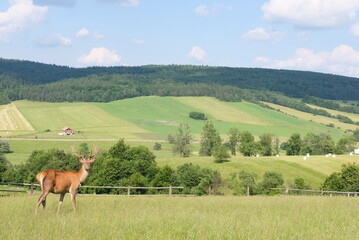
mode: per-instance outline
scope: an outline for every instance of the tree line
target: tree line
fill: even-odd
[[[213,156],[216,162],[222,162],[228,160],[232,154],[236,156],[239,151],[243,156],[273,156],[279,154],[281,150],[285,151],[287,155],[304,155],[308,154],[312,155],[335,154],[341,154],[353,152],[359,139],[359,129],[351,133],[347,133],[335,143],[330,134],[325,133],[315,134],[311,132],[306,134],[303,138],[299,133],[293,133],[287,141],[280,143],[278,137],[267,133],[260,135],[257,141],[250,131],[241,131],[237,128],[231,128],[228,133],[228,141],[224,142],[221,138],[219,133],[212,121],[205,121],[202,129],[199,154],[201,156]],[[178,129],[177,133],[168,135],[168,140],[173,146],[173,153],[177,154],[181,157],[190,157],[191,153],[191,142],[192,138],[188,124],[181,124]]]

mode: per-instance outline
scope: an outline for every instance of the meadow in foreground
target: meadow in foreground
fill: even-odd
[[[267,197],[263,196],[249,197],[220,196],[212,197],[139,197],[105,196],[78,196],[78,211],[74,213],[67,195],[60,214],[56,214],[58,195],[49,195],[47,208],[46,212],[40,210],[38,216],[34,217],[34,207],[38,195],[18,195],[0,198],[0,239],[137,239],[337,239],[359,239],[359,197],[333,197],[285,196]]]

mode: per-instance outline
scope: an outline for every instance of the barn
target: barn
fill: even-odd
[[[75,133],[75,131],[69,127],[65,127],[62,129],[63,135],[74,135]]]

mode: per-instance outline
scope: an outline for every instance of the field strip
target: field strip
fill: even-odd
[[[247,112],[234,107],[228,105],[224,102],[219,101],[212,98],[206,97],[199,98],[189,97],[178,97],[177,100],[192,107],[200,109],[216,118],[218,120],[232,122],[245,123],[249,124],[264,125],[269,125],[269,123],[263,119],[259,118],[254,115]]]
[[[34,129],[24,116],[21,113],[13,103],[11,103],[6,105],[0,106],[0,130],[10,131],[11,130],[34,130]]]
[[[322,109],[328,112],[333,115],[339,115],[337,114],[349,117],[351,120],[355,121],[359,121],[359,114],[351,113],[340,111],[330,109],[317,106],[309,104],[307,104],[308,106],[313,108]]]
[[[265,104],[275,109],[278,109],[283,112],[287,114],[298,118],[303,120],[310,121],[327,125],[332,123],[335,127],[339,127],[342,129],[347,129],[354,130],[358,127],[356,125],[350,124],[345,123],[341,122],[337,119],[327,117],[318,115],[314,115],[309,113],[303,112],[290,108],[275,104],[266,102],[262,102]]]

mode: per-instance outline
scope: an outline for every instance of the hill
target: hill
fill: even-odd
[[[104,102],[137,96],[156,95],[166,95],[166,93],[159,94],[151,93],[149,88],[133,90],[133,83],[137,87],[142,84],[151,86],[161,84],[177,84],[181,86],[196,84],[205,84],[205,86],[228,86],[243,89],[266,91],[274,91],[290,97],[301,98],[307,95],[328,99],[353,100],[358,100],[356,91],[359,87],[359,79],[348,77],[313,72],[251,68],[211,67],[205,66],[165,65],[161,66],[153,65],[130,67],[99,67],[75,68],[25,61],[0,59],[0,90],[11,100],[17,100],[22,99],[48,101],[72,101],[71,97],[57,100],[47,94],[41,93],[41,99],[33,99],[31,93],[35,91],[37,96],[41,91],[33,86],[41,86],[42,91],[56,88],[57,92],[62,88],[68,89],[76,82],[77,87],[85,87],[85,82],[90,81],[93,85],[94,79],[88,77],[94,75],[103,77],[96,78],[102,94],[115,86],[127,86],[131,91],[126,94],[116,95],[117,99],[96,98],[91,101],[104,101]],[[104,76],[119,75],[119,80],[115,81],[110,77]],[[172,90],[166,96],[178,96]],[[91,88],[90,92],[99,92],[99,88]],[[182,90],[181,96],[185,96],[186,91]],[[47,84],[59,83],[51,86]]]
[[[336,140],[343,135],[344,131],[336,128],[332,128],[318,123],[304,120],[245,101],[239,102],[225,102],[209,97],[158,97],[153,96],[127,99],[106,103],[54,103],[23,101],[17,101],[10,105],[14,111],[19,111],[24,118],[17,118],[5,111],[6,107],[0,108],[0,116],[8,114],[5,119],[13,125],[4,122],[0,122],[1,136],[18,136],[34,138],[62,138],[56,134],[64,127],[68,126],[79,132],[72,138],[89,139],[117,139],[121,138],[132,139],[166,140],[168,134],[176,133],[179,124],[188,124],[195,139],[199,140],[204,122],[189,118],[189,113],[193,111],[204,112],[225,139],[230,128],[235,127],[241,130],[247,130],[258,136],[264,133],[270,133],[283,139],[287,138],[293,133],[298,132],[303,134],[310,132],[318,134],[322,132],[330,133]],[[11,125],[30,126],[26,129],[11,127]]]

